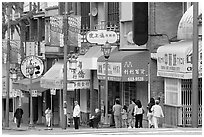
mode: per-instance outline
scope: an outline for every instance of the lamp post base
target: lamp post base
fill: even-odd
[[[105,118],[104,125],[109,126],[110,126],[110,123],[108,118],[108,114],[105,114]]]
[[[34,124],[32,124],[30,123],[28,127],[28,129],[35,129],[35,128]]]

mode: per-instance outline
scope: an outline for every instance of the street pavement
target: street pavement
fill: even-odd
[[[135,129],[121,128],[105,127],[101,127],[97,129],[89,128],[90,127],[80,126],[81,127],[77,130],[76,130],[72,127],[68,127],[67,129],[63,129],[59,127],[53,127],[53,129],[52,130],[48,130],[45,126],[41,125],[36,125],[35,128],[29,128],[28,125],[23,125],[19,128],[17,128],[15,124],[10,124],[8,128],[3,127],[2,130],[2,135],[202,135],[202,129],[201,127],[197,128],[186,128],[182,127],[172,128],[161,128],[157,129],[149,128],[139,128]]]

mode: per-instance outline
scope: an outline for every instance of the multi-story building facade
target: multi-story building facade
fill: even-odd
[[[112,51],[109,59],[110,71],[114,71],[111,67],[118,67],[118,72],[114,74],[108,74],[108,107],[108,111],[110,118],[109,124],[113,124],[111,116],[111,110],[116,98],[119,98],[122,105],[129,105],[131,99],[135,98],[141,100],[143,107],[146,107],[150,97],[159,98],[160,96],[161,104],[165,112],[165,123],[171,125],[170,121],[175,118],[169,115],[168,107],[169,95],[166,85],[168,79],[157,76],[158,66],[157,68],[158,61],[155,57],[158,47],[178,41],[177,37],[178,25],[185,11],[189,8],[188,4],[180,2],[175,3],[169,2],[148,2],[149,36],[148,42],[143,46],[137,46],[132,41],[132,2],[68,2],[68,12],[73,11],[72,15],[81,19],[80,23],[81,28],[80,32],[81,42],[69,47],[67,52],[73,51],[81,54],[78,59],[78,62],[82,62],[82,70],[88,75],[86,79],[71,79],[68,75],[68,80],[73,81],[80,86],[68,89],[67,96],[67,110],[68,118],[70,118],[73,110],[73,104],[74,100],[78,100],[81,108],[81,124],[86,123],[89,117],[89,114],[93,114],[95,108],[104,109],[105,95],[105,85],[103,69],[104,58],[102,53],[100,44],[90,43],[87,40],[86,35],[88,31],[108,30],[116,32],[118,37],[117,42],[112,45]],[[63,52],[64,46],[62,33],[54,31],[53,26],[54,22],[58,20],[58,26],[63,26],[63,13],[65,13],[65,3],[45,3],[35,3],[39,7],[30,20],[24,19],[23,40],[26,50],[25,56],[31,54],[37,55],[43,60],[45,67],[45,71],[42,78],[37,79],[33,81],[39,92],[38,97],[33,97],[34,111],[34,122],[39,123],[44,123],[44,110],[48,107],[52,107],[53,115],[53,124],[58,125],[62,124],[63,107],[62,90],[55,82],[57,80],[62,80],[63,74],[62,68]],[[20,100],[25,111],[24,118],[24,122],[29,122],[29,94],[21,86],[20,88],[23,92],[23,96],[18,96],[16,101],[16,107]],[[24,3],[25,14],[32,9],[34,3]],[[29,86],[29,83],[21,80],[15,83]],[[51,89],[56,88],[56,94],[51,96]],[[177,123],[173,123],[172,125],[181,125],[185,124],[178,120]],[[29,51],[35,44],[35,52],[31,53]],[[183,115],[176,115],[177,119],[183,119]],[[185,112],[177,111],[181,114]],[[84,82],[88,84],[85,86]]]

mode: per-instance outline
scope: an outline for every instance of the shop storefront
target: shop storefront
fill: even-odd
[[[185,125],[189,126],[191,123],[191,112],[192,102],[191,98],[192,94],[192,54],[193,42],[191,41],[181,41],[183,42],[179,42],[159,47],[157,51],[157,76],[159,76],[164,77],[165,99],[165,114],[167,114],[166,124],[181,125]],[[202,105],[202,43],[203,42],[199,41],[199,51],[198,70],[199,74],[198,83],[198,92],[199,98],[198,102],[199,107],[198,112],[198,124],[202,126],[202,118],[201,113],[202,113],[201,109]]]
[[[192,67],[193,45],[193,6],[190,6],[184,14],[181,19],[178,26],[177,34],[177,38],[181,40],[181,41],[159,47],[157,51],[157,76],[164,77],[164,89],[165,99],[164,110],[166,115],[165,118],[165,124],[170,125],[177,126],[181,125],[182,126],[191,126],[192,122],[192,92]],[[202,16],[201,7],[199,3],[198,16],[199,14],[200,22],[198,25],[198,50],[199,48],[198,57],[198,125],[202,125],[202,40],[200,36],[202,37],[202,18],[200,18]]]
[[[30,88],[32,92],[33,108],[33,122],[36,123],[42,123],[42,111],[43,109],[41,105],[39,104],[42,104],[42,97],[43,99],[42,93],[48,89],[46,88],[42,88],[40,85],[40,78],[37,78],[32,80],[32,84],[30,83],[30,79],[26,78],[25,79],[19,80],[15,82],[13,82],[13,90],[15,98],[15,104],[16,104],[15,108],[17,108],[19,104],[20,106],[21,104],[23,111],[24,109],[23,122],[24,123],[29,123],[30,111],[29,107],[30,101],[30,92],[29,94]]]
[[[112,107],[116,98],[119,98],[120,100],[121,105],[125,105],[128,106],[129,104],[131,99],[137,99],[141,100],[143,106],[146,106],[148,101],[148,71],[149,53],[146,51],[118,51],[111,53],[111,54],[108,61],[108,112],[110,115],[112,112]],[[103,56],[101,56],[98,60],[98,64],[97,76],[99,80],[99,84],[101,96],[101,102],[105,102],[105,69],[105,60]]]
[[[89,69],[91,74],[90,91],[90,111],[92,115],[95,113],[95,108],[99,108],[100,106],[100,99],[99,88],[99,84],[97,76],[97,61],[99,57],[103,55],[103,53],[100,46],[95,45],[95,46],[89,48],[87,52],[84,56],[79,56],[78,60],[82,61],[83,63],[83,69]],[[116,46],[113,46],[111,51],[114,52],[116,48]]]
[[[78,100],[81,109],[82,117],[88,113],[89,113],[89,103],[90,81],[90,70],[84,69],[82,69],[82,65],[83,66],[81,61],[78,61],[77,68],[75,71],[70,71],[72,70],[67,69],[67,114],[71,117],[73,112],[74,104],[74,100]],[[56,89],[56,94],[52,95],[53,99],[54,102],[53,102],[48,105],[53,104],[52,109],[53,107],[54,117],[54,124],[60,124],[62,112],[62,102],[63,82],[63,67],[64,65],[62,60],[57,62],[43,75],[43,76],[40,80],[40,85],[45,88],[52,89]],[[51,101],[48,96],[47,100]],[[69,63],[67,66],[68,66],[69,69]]]

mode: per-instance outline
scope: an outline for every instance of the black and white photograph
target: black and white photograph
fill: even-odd
[[[202,3],[198,1],[113,1],[82,1],[71,1],[1,1],[2,19],[1,31],[2,39],[1,53],[2,57],[0,65],[1,87],[1,135],[82,135],[121,135],[125,136],[132,135],[173,135],[195,135],[202,136],[202,36]]]

